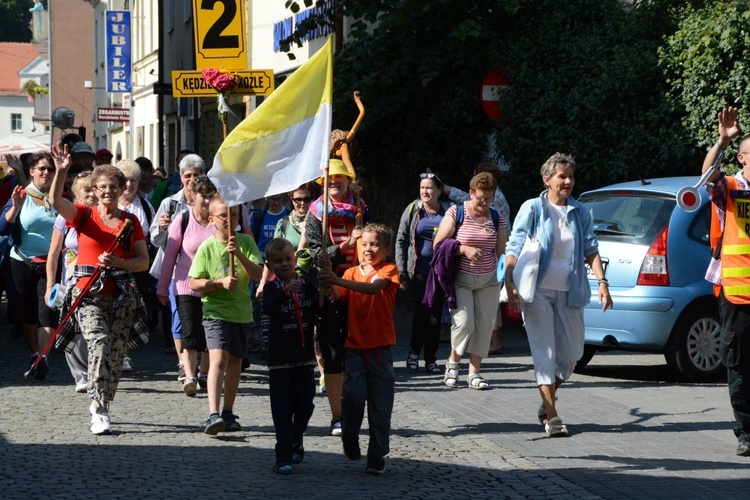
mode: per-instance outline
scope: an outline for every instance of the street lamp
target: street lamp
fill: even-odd
[[[67,129],[75,129],[78,131],[78,135],[85,141],[86,137],[86,130],[85,126],[74,126],[75,116],[75,112],[65,107],[57,107],[52,113],[51,119],[53,126],[64,130]]]

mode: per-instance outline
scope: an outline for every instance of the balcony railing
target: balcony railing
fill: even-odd
[[[32,13],[32,25],[33,41],[44,41],[48,40],[48,12],[45,10],[34,10]]]
[[[39,121],[46,120],[50,120],[50,98],[49,94],[36,94],[34,98],[34,120],[38,119]]]

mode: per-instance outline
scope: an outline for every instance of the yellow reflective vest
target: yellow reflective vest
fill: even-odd
[[[721,256],[722,268],[722,285],[725,297],[734,304],[750,304],[750,190],[746,190],[737,180],[731,177],[726,177],[726,214]]]

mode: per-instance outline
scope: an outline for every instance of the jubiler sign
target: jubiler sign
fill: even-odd
[[[113,93],[131,93],[131,22],[130,11],[105,11],[106,79],[107,91]]]
[[[201,71],[178,70],[180,71],[172,71],[172,96],[176,98],[189,97],[207,97],[216,96],[216,91],[203,79]],[[234,70],[233,72],[239,78],[230,93],[242,95],[270,95],[274,89],[274,81],[273,70]]]

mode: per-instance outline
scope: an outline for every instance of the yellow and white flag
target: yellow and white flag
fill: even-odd
[[[289,76],[261,105],[241,122],[227,137],[219,148],[208,176],[216,186],[219,194],[230,206],[281,193],[290,191],[305,183],[322,176],[330,154],[330,135],[332,118],[332,61],[333,55],[332,40],[330,36],[325,46]]]

